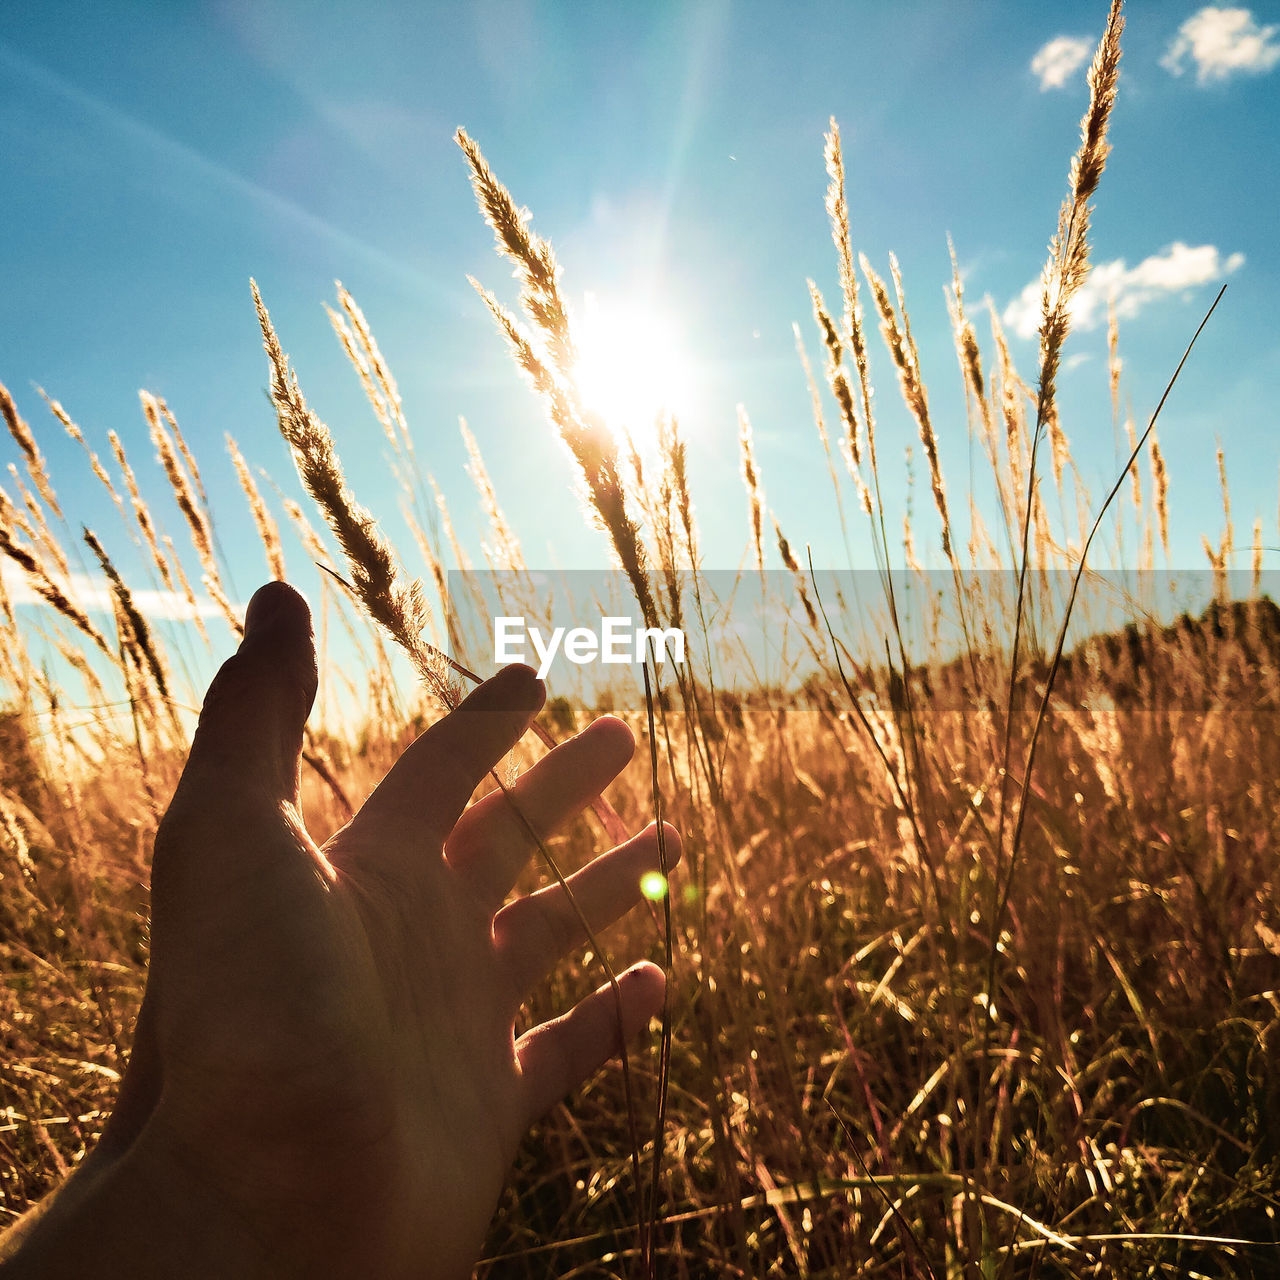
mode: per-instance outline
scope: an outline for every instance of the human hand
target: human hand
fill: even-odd
[[[606,985],[564,1016],[514,1038],[513,1021],[534,984],[582,939],[579,920],[558,884],[503,905],[534,845],[506,799],[498,791],[465,808],[475,787],[523,735],[546,694],[528,667],[506,667],[411,745],[349,824],[319,849],[306,832],[298,806],[301,735],[317,686],[309,610],[294,590],[274,582],[250,601],[244,642],[209,689],[187,766],[157,835],[152,880],[152,963],[131,1062],[102,1149],[110,1204],[150,1201],[147,1236],[163,1235],[167,1266],[181,1259],[184,1274],[464,1277],[471,1272],[518,1143],[530,1124],[610,1057],[662,1007],[662,970],[642,962],[619,976],[622,1027],[614,994]],[[523,813],[543,836],[576,814],[629,762],[635,741],[624,723],[606,716],[538,762],[511,789]],[[638,903],[640,876],[657,865],[656,830],[651,827],[569,878],[577,902],[595,930]],[[678,837],[666,829],[670,858],[678,857]],[[115,1274],[100,1256],[94,1274]],[[152,1274],[135,1263],[120,1274]]]

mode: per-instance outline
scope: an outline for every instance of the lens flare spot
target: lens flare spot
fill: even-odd
[[[640,880],[640,888],[643,895],[647,898],[654,901],[660,901],[666,896],[668,887],[666,879],[659,871],[651,871],[644,874]]]

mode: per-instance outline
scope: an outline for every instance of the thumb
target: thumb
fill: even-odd
[[[303,732],[317,690],[317,670],[310,611],[304,597],[282,581],[273,581],[260,588],[250,600],[246,613],[244,638],[236,654],[220,668],[206,696],[179,790],[217,784],[275,802],[297,803]]]

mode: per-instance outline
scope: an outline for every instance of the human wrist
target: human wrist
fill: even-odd
[[[7,1237],[0,1258],[2,1280],[41,1280],[53,1276],[92,1275],[102,1280],[186,1277],[242,1277],[246,1280],[282,1274],[268,1265],[267,1251],[225,1202],[212,1195],[198,1172],[162,1141],[145,1131],[126,1151],[99,1156],[96,1151],[67,1183]]]

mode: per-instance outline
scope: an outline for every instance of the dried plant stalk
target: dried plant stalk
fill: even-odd
[[[32,587],[50,606],[65,617],[101,651],[112,661],[116,661],[116,655],[100,632],[93,625],[87,616],[48,575],[42,566],[30,552],[14,541],[5,522],[0,527],[0,550],[26,571]]]
[[[41,388],[36,389],[45,400],[50,410],[62,425],[70,437],[79,444],[86,454],[94,474],[106,490],[119,512],[124,516],[124,508],[122,500],[115,488],[109,475],[97,454],[89,445],[79,427],[70,417],[60,402],[52,398]]]
[[[194,456],[187,444],[175,416],[171,411],[163,397],[155,397],[155,403],[170,432],[187,469],[205,515],[208,519],[208,500],[201,473]]]
[[[639,603],[646,626],[656,625],[657,613],[639,529],[629,515],[625,489],[619,473],[617,442],[599,415],[584,408],[575,386],[576,352],[571,336],[567,308],[558,288],[559,268],[549,244],[530,230],[528,210],[517,207],[509,192],[495,177],[477,146],[461,128],[455,136],[471,167],[472,183],[482,212],[495,233],[500,251],[512,261],[522,285],[520,303],[548,357],[545,361],[514,316],[472,278],[471,282],[485,301],[511,347],[517,363],[543,398],[551,420],[582,470],[591,506],[603,530],[607,533]]]
[[[25,464],[38,492],[54,513],[61,519],[62,514],[48,477],[44,458],[37,445],[29,424],[21,417],[11,394],[4,384],[0,382],[0,414],[23,455]]]
[[[214,554],[212,529],[194,481],[180,461],[175,439],[166,425],[172,417],[159,399],[144,390],[139,395],[153,442],[179,508],[188,524],[193,544],[205,576],[217,583],[221,595],[225,599],[221,574]]]
[[[928,401],[915,344],[911,335],[897,259],[890,255],[891,273],[898,301],[897,311],[882,279],[873,270],[864,255],[860,255],[860,265],[872,291],[881,320],[881,330],[897,370],[903,399],[915,420],[929,468],[932,492],[942,525],[942,547],[947,559],[954,564],[950,516]]]
[[[270,571],[274,579],[281,581],[286,580],[286,570],[278,527],[266,505],[261,493],[236,442],[229,432],[225,437],[229,453],[240,484],[248,502],[256,530],[263,545]]]
[[[468,457],[466,470],[476,487],[494,538],[495,567],[513,571],[524,571],[526,567],[518,539],[499,504],[496,493],[478,445],[464,418],[459,418],[459,425]]]
[[[764,570],[762,537],[764,498],[757,465],[755,461],[752,426],[744,406],[739,405],[737,411],[739,430],[739,445],[741,476],[748,496],[752,542],[758,571],[763,574]]]
[[[422,642],[429,618],[423,585],[417,579],[406,585],[391,546],[381,534],[372,515],[357,502],[346,481],[329,429],[307,406],[297,380],[291,371],[255,282],[250,282],[271,370],[270,392],[282,434],[290,447],[300,478],[326,518],[347,560],[355,593],[368,612],[405,651],[427,687],[448,707],[455,706],[460,697],[456,683],[449,678],[441,655]]]
[[[176,734],[180,731],[170,697],[168,677],[163,659],[150,628],[115,566],[92,531],[85,526],[82,530],[83,539],[97,559],[109,583],[137,660],[145,666],[159,695],[165,706]]]
[[[168,588],[173,589],[169,568],[165,558],[161,553],[157,537],[157,531],[149,510],[143,499],[133,470],[120,439],[114,430],[108,433],[108,438],[128,492],[135,520],[142,533],[146,546],[159,570],[162,580]]]
[[[1056,379],[1064,342],[1070,328],[1070,303],[1087,277],[1089,266],[1088,237],[1092,211],[1091,200],[1097,189],[1110,149],[1107,138],[1110,115],[1115,103],[1121,55],[1120,39],[1125,22],[1121,14],[1123,0],[1112,0],[1106,28],[1087,75],[1091,99],[1081,122],[1081,144],[1070,166],[1068,194],[1060,210],[1058,229],[1050,245],[1049,258],[1043,272],[1040,337],[1040,420],[1045,422],[1056,394]]]

